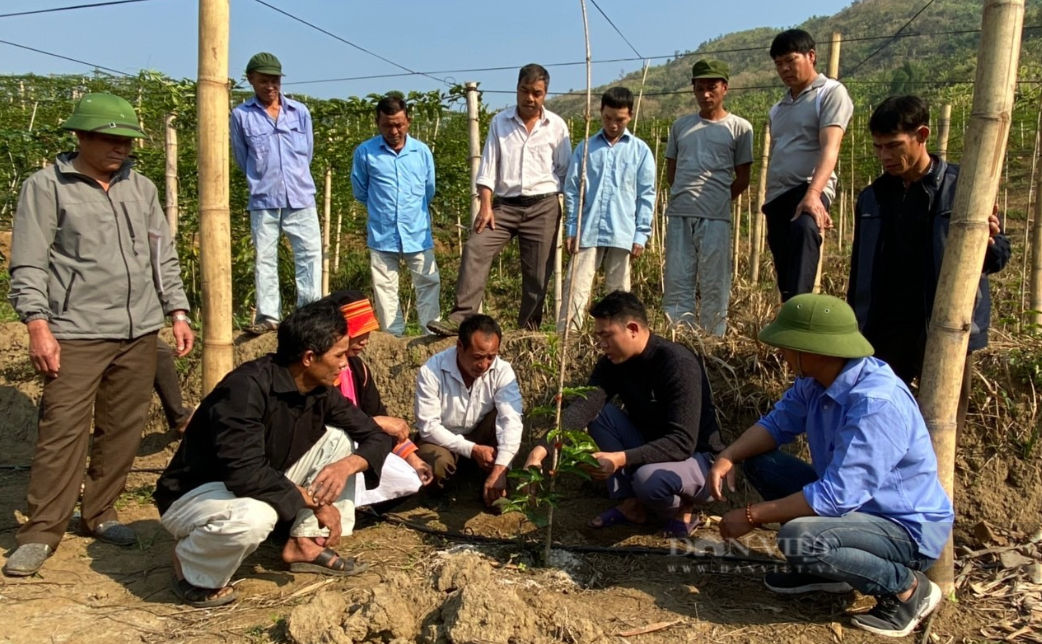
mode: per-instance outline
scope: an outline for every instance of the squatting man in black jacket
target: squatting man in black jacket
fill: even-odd
[[[291,571],[338,575],[356,574],[367,567],[333,550],[341,536],[350,534],[354,525],[354,476],[361,471],[372,488],[395,441],[377,423],[331,387],[346,364],[350,340],[344,314],[328,299],[302,307],[279,326],[277,352],[237,367],[204,399],[187,428],[178,450],[157,484],[155,497],[164,527],[177,539],[174,555],[174,590],[185,603],[197,607],[213,607],[236,600],[236,592],[228,583],[243,560],[259,546],[279,522],[292,522],[291,536],[281,554]]]
[[[587,429],[601,451],[592,454],[601,465],[591,476],[607,483],[609,496],[621,503],[594,518],[589,525],[595,528],[655,522],[666,536],[685,538],[698,526],[696,505],[712,502],[705,484],[713,453],[722,449],[717,419],[702,361],[687,348],[657,336],[649,328],[645,307],[632,293],[614,291],[591,308],[597,342],[604,355],[595,366],[588,383],[595,390],[570,405],[561,418],[563,429]],[[531,451],[524,467],[540,467],[549,450],[545,442]],[[626,411],[609,402],[617,395]]]

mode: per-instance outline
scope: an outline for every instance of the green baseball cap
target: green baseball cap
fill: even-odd
[[[61,126],[67,130],[104,133],[110,135],[135,138],[142,138],[146,135],[141,128],[135,111],[129,102],[122,98],[108,93],[88,93],[83,96],[76,105],[71,116]]]
[[[257,72],[257,73],[282,76],[282,69],[281,64],[277,57],[270,53],[264,52],[253,55],[248,62],[246,69],[246,73]]]
[[[854,311],[845,301],[833,296],[821,294],[802,294],[793,297],[783,305],[776,318],[759,333],[759,340],[771,346],[820,355],[843,358],[859,358],[873,355],[874,349],[859,331]]]
[[[729,81],[729,66],[722,61],[706,59],[700,59],[692,66],[692,80],[701,79],[721,79],[725,81]]]

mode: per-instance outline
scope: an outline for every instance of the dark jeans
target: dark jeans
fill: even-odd
[[[172,348],[162,340],[157,337],[157,348],[156,371],[154,381],[154,388],[160,399],[167,422],[171,429],[176,429],[189,419],[191,410],[184,407],[179,376],[177,372]]]
[[[809,516],[793,519],[786,523],[778,533],[778,547],[795,570],[847,583],[863,594],[878,596],[896,594],[909,589],[913,583],[913,570],[926,571],[935,561],[918,555],[918,546],[905,528],[889,519],[864,513],[855,512],[842,517]],[[746,460],[743,466],[745,476],[766,501],[776,500],[798,492],[806,485],[818,479],[816,472],[807,462],[777,450]]]
[[[705,480],[710,465],[706,456],[695,454],[683,461],[655,463],[621,469],[607,481],[609,496],[613,499],[636,498],[649,511],[662,521],[666,521],[674,517],[682,504],[706,502],[709,498]],[[644,445],[647,441],[626,414],[613,404],[606,404],[596,419],[589,424],[589,432],[601,451],[611,452],[622,451]]]
[[[804,214],[792,222],[797,207],[806,194],[810,184],[803,184],[784,193],[764,205],[762,209],[766,218],[767,232],[767,242],[773,257],[779,291],[783,302],[798,294],[809,293],[813,291],[819,260],[822,237],[814,220],[810,215]],[[821,200],[825,208],[829,209],[829,200],[822,194]]]
[[[420,440],[416,440],[417,449],[416,454],[431,467],[436,487],[441,488],[456,474],[461,465],[468,463],[474,465],[473,470],[478,469],[473,460],[464,457],[463,464],[459,455],[442,446]],[[493,409],[483,417],[473,429],[466,435],[467,439],[478,445],[497,447],[496,427],[497,411]]]

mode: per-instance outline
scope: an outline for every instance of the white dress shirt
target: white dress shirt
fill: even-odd
[[[562,118],[544,108],[531,133],[518,115],[516,107],[510,107],[495,115],[491,122],[486,140],[476,181],[477,185],[490,188],[496,196],[505,197],[530,196],[561,192],[571,153],[570,139],[567,125]]]
[[[490,368],[467,389],[458,366],[456,346],[432,356],[422,367],[417,374],[415,413],[419,439],[447,448],[458,455],[470,458],[475,443],[465,438],[488,413],[495,409],[497,414],[495,431],[497,442],[495,465],[509,466],[520,447],[522,432],[522,400],[515,374],[509,363],[497,357]]]

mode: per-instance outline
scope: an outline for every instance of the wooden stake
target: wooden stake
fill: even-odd
[[[839,196],[839,209],[837,243],[838,250],[842,255],[844,247],[844,237],[846,229],[846,222],[847,214],[846,210],[847,198],[846,190],[841,190]]]
[[[838,79],[839,74],[840,56],[842,37],[839,31],[832,33],[832,39],[830,43],[827,76],[833,79]],[[826,252],[826,231],[821,232],[822,241],[819,250],[819,260],[817,268],[813,291],[815,293],[821,293],[821,282],[823,271],[823,265]]]
[[[656,175],[655,197],[653,205],[651,228],[652,228],[652,233],[649,240],[649,251],[655,252],[657,248],[659,253],[664,251],[658,231],[658,220],[660,216],[659,201],[660,191],[664,183],[660,181]],[[654,150],[653,157],[660,171],[665,164],[659,164],[659,158],[660,138],[658,128],[653,128],[652,135],[654,142]]]
[[[200,247],[202,278],[203,353],[202,396],[208,394],[233,367],[231,261],[229,192],[229,110],[228,61],[230,0],[199,0],[199,31],[197,96]]]
[[[647,76],[650,65],[650,59],[645,59],[644,62],[641,84],[635,107],[634,117],[632,123],[631,134],[636,135],[642,103],[642,99],[644,91]]]
[[[338,209],[335,243],[335,248],[332,273],[336,275],[339,271],[341,242],[342,236],[342,209]],[[353,203],[349,205],[352,221],[354,218],[354,205]]]
[[[165,129],[165,213],[176,249],[179,221],[179,191],[178,168],[178,150],[177,131],[175,125],[175,117],[174,113],[168,113],[164,118]]]
[[[770,126],[768,121],[764,128],[763,145],[761,153],[761,164],[758,187],[757,201],[759,210],[752,222],[754,230],[753,236],[755,243],[751,250],[750,265],[750,279],[752,284],[757,284],[759,279],[760,259],[763,249],[763,241],[766,227],[765,216],[762,211],[766,198],[766,190],[771,142]]]
[[[328,295],[330,291],[330,251],[331,207],[332,169],[328,165],[325,174],[323,212],[324,210],[323,225],[322,270],[322,292],[323,296]]]
[[[738,266],[740,253],[740,249],[742,213],[742,195],[740,194],[737,198],[734,209],[732,248],[733,259],[732,272],[732,280],[736,280],[738,276]]]
[[[1021,310],[1039,310],[1027,308],[1027,291],[1030,287],[1027,271],[1029,255],[1033,259],[1040,256],[1035,247],[1031,242],[1031,236],[1039,221],[1038,210],[1039,206],[1037,202],[1040,198],[1039,192],[1040,184],[1039,166],[1040,148],[1042,148],[1042,94],[1040,94],[1038,112],[1036,118],[1036,127],[1034,148],[1031,167],[1028,200],[1028,210],[1026,219],[1024,245],[1028,252],[1023,253],[1021,272],[1020,299]],[[1026,321],[1029,325],[1034,322],[1036,316],[1030,315]],[[1021,330],[1020,322],[1017,331]],[[1033,218],[1035,226],[1031,226]],[[1033,331],[1038,332],[1037,327]]]
[[[1028,319],[1033,333],[1042,333],[1042,197],[1039,192],[1042,179],[1042,164],[1036,164],[1035,187],[1035,200],[1031,225],[1031,238],[1030,251],[1032,263],[1030,277],[1029,309],[1031,312]]]
[[[970,125],[962,154],[959,181],[931,319],[921,380],[919,405],[931,435],[938,462],[938,476],[948,495],[953,496],[958,409],[973,309],[989,233],[987,218],[994,206],[1001,176],[1001,164],[1009,133],[1017,76],[1025,0],[985,0]],[[954,592],[954,564],[951,538],[929,575],[948,597]]]
[[[480,125],[479,117],[480,113],[479,96],[476,82],[466,82],[465,86],[468,115],[468,127],[471,197],[471,215],[470,226],[473,226],[476,220],[480,203],[477,188],[476,180],[479,169],[481,156]]]

